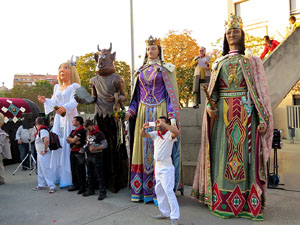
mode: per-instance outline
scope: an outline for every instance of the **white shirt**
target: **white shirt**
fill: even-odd
[[[177,141],[177,138],[172,139],[174,138],[171,137],[171,133],[172,132],[168,131],[163,135],[162,134],[163,139],[158,135],[157,131],[151,131],[153,132],[149,132],[149,134],[153,140],[154,142],[154,158],[156,162],[160,162],[160,161],[170,164],[168,165],[172,165],[172,161],[171,157],[173,145],[174,142]]]
[[[202,58],[199,57],[198,60],[198,66],[201,67],[207,68],[207,66],[205,62],[209,63],[207,62],[209,62],[209,57],[206,56]]]
[[[45,150],[43,138],[46,137],[50,138],[49,137],[49,132],[47,130],[43,129],[41,130],[40,130],[36,137],[35,144],[36,151],[39,153]],[[47,152],[48,151],[50,150],[48,146]]]
[[[36,129],[35,127],[28,129],[24,129],[22,124],[21,126],[19,126],[18,130],[17,130],[15,139],[17,140],[21,140],[23,144],[24,143],[29,143],[29,139],[30,140],[33,142],[35,138]]]

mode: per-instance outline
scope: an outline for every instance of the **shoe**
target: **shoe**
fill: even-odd
[[[40,187],[39,186],[32,188],[33,191],[37,191],[44,190],[46,188],[44,187]]]
[[[53,194],[56,190],[54,189],[49,189],[49,194]]]
[[[76,193],[78,194],[82,194],[87,191],[85,189],[81,189]]]
[[[91,195],[95,195],[95,191],[91,190],[89,190],[85,192],[82,194],[85,198],[86,197]]]
[[[79,188],[75,186],[73,186],[73,185],[69,187],[68,190],[70,192],[74,191],[79,190]]]
[[[0,185],[2,185],[6,183],[4,181],[0,181]]]
[[[153,218],[158,219],[168,219],[170,218],[161,214],[157,214],[159,215],[153,216]]]
[[[106,199],[106,194],[99,194],[98,199],[100,201],[104,199],[105,197]]]
[[[178,220],[174,219],[171,219],[171,225],[178,225]]]
[[[27,169],[28,168],[24,167],[23,166],[22,171],[27,171]]]

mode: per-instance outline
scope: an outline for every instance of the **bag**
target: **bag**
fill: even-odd
[[[62,148],[62,146],[61,146],[59,138],[57,134],[51,131],[49,131],[46,129],[49,133],[49,148],[52,152],[52,150],[56,150],[60,148]]]

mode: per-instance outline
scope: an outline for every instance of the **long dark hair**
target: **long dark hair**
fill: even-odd
[[[243,30],[241,30],[242,32],[241,38],[239,46],[240,46],[239,49],[239,54],[245,55],[245,34]],[[223,50],[223,51],[222,55],[224,56],[228,54],[229,52],[229,46],[228,42],[226,38],[226,32],[224,35]]]

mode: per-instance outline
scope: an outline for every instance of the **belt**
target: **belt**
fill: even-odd
[[[245,91],[240,91],[236,92],[220,92],[219,95],[220,98],[228,98],[237,97],[246,96],[247,94],[247,92]]]

